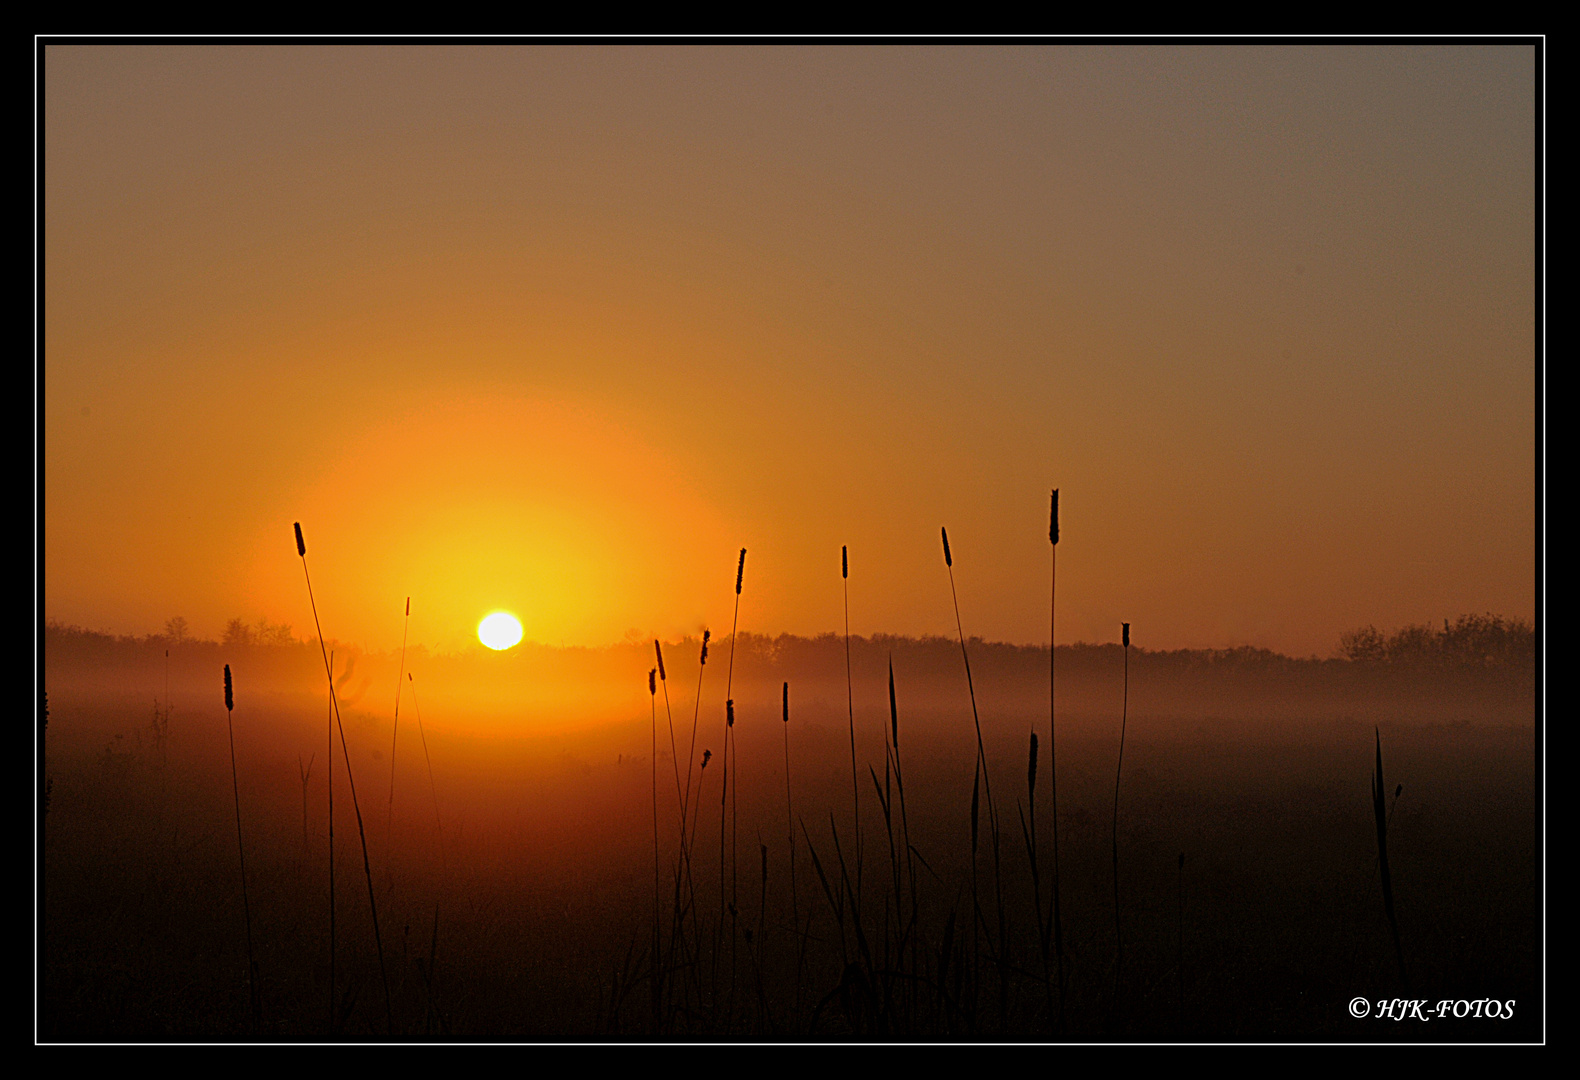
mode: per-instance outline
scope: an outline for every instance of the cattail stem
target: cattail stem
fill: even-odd
[[[1114,983],[1114,996],[1116,1003],[1119,991],[1122,956],[1122,935],[1119,894],[1118,821],[1119,796],[1124,744],[1128,710],[1128,675],[1129,623],[1122,623],[1122,633],[1124,664],[1124,686],[1122,704],[1122,720],[1113,809],[1112,856],[1116,951]]]
[[[658,802],[657,796],[656,691],[656,668],[649,671],[648,682],[650,691],[652,804],[655,884],[654,895],[652,959],[653,973],[651,984],[651,998],[654,1033],[659,1033],[662,1021],[662,983],[660,962],[661,946],[661,887]]]
[[[729,854],[730,884],[728,909],[731,913],[731,954],[730,999],[733,1011],[736,976],[736,925],[738,918],[738,888],[736,832],[736,815],[733,808],[737,793],[731,786],[732,759],[736,756],[736,739],[734,731],[733,667],[746,549],[742,548],[739,555],[735,598],[727,672],[725,724],[721,764],[720,867],[720,896],[719,927],[722,934],[726,906],[725,895],[725,836],[726,804],[730,804]]]
[[[853,896],[853,917],[859,925],[862,888],[863,847],[860,823],[858,768],[854,733],[853,698],[853,686],[850,647],[848,589],[848,548],[842,545],[842,576],[844,603],[844,621],[845,655],[847,671],[847,698],[851,760],[856,878],[856,886]]]
[[[951,588],[951,594],[957,621],[957,630],[967,677],[977,742],[977,770],[988,805],[988,821],[994,860],[996,905],[998,910],[999,948],[999,977],[1001,1018],[1007,1007],[1007,977],[1003,964],[1007,943],[1007,932],[1004,917],[999,836],[996,811],[986,759],[978,709],[974,694],[974,688],[959,610],[957,593],[952,572],[952,559],[946,529],[941,528],[945,557]],[[973,869],[976,860],[973,854]]]
[[[675,739],[671,704],[667,690],[667,677],[660,644],[655,638],[655,655],[659,680],[666,699],[666,714],[671,742],[672,760],[677,790],[677,805],[680,812],[680,824],[679,847],[684,877],[690,891],[690,899],[683,907],[680,887],[682,879],[677,869],[675,908],[675,924],[672,928],[670,947],[672,956],[676,947],[685,948],[684,922],[685,912],[688,907],[694,908],[695,892],[687,835],[686,799],[689,780],[683,789],[678,766],[679,757]],[[688,776],[691,767],[688,762]]]
[[[801,1010],[802,967],[804,960],[804,936],[801,932],[798,905],[798,895],[796,869],[796,843],[791,778],[791,765],[789,731],[790,712],[788,682],[784,682],[782,702],[782,725],[784,734],[785,770],[787,809],[787,834],[789,854],[792,913],[792,925],[797,932],[798,946],[797,969],[793,1018],[798,1020]]]
[[[386,967],[384,959],[364,826],[354,785],[354,780],[349,759],[349,751],[339,711],[328,654],[325,646],[305,556],[305,546],[300,525],[295,525],[296,542],[303,567],[322,655],[325,663],[335,727],[339,731],[345,765],[359,831],[376,945],[386,1003],[387,1033],[393,1038],[393,1012]],[[331,757],[333,745],[333,731],[331,737]],[[333,995],[333,980],[331,980],[331,995]],[[333,861],[331,849],[331,869]]]
[[[1049,749],[1051,819],[1053,851],[1052,910],[1052,929],[1058,981],[1058,1020],[1061,1033],[1064,1026],[1064,996],[1065,978],[1061,902],[1059,833],[1059,803],[1057,795],[1056,708],[1056,591],[1057,545],[1059,537],[1058,489],[1053,489],[1050,518],[1050,720]]]
[[[919,968],[918,960],[919,936],[916,932],[919,914],[914,861],[914,853],[908,827],[908,814],[898,738],[898,719],[892,658],[892,653],[889,658],[888,683],[895,780],[901,812],[902,837],[905,847],[906,877],[909,889],[910,907],[910,917],[906,932],[910,942],[912,956],[910,982],[913,1004],[917,988],[915,976]]]
[[[329,1032],[332,1038],[338,1028],[338,1017],[336,995],[336,899],[333,796],[334,790],[333,754],[334,740],[334,709],[333,701],[329,716],[327,766],[328,810],[329,884],[329,924],[330,954],[329,977]],[[333,653],[331,652],[325,669],[332,692],[333,682]],[[300,530],[298,525],[298,544],[301,545]]]
[[[250,924],[250,901],[248,892],[241,818],[239,806],[239,783],[234,741],[233,710],[233,688],[231,671],[228,663],[224,668],[224,692],[227,711],[227,723],[233,778],[233,790],[238,842],[238,852],[241,876],[248,957],[249,998],[252,1025],[255,1029],[260,1021],[260,1001],[256,984],[257,969]]]

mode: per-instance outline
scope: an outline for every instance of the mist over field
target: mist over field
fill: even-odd
[[[820,1000],[842,983],[835,908],[812,867],[810,842],[828,862],[855,858],[843,637],[739,636],[733,667],[738,803],[722,921],[755,931],[753,946],[736,937],[734,977],[709,971],[691,1011],[655,1032],[641,973],[653,913],[653,772],[656,765],[665,918],[674,897],[678,794],[687,761],[722,748],[728,639],[712,641],[698,704],[698,641],[664,643],[668,681],[647,694],[654,644],[406,656],[392,807],[388,789],[398,656],[336,646],[338,695],[369,852],[394,1010],[386,1016],[342,748],[335,743],[339,989],[338,1035],[466,1038],[871,1036],[921,1033],[988,1038],[1044,1037],[1055,1031],[1040,973],[1028,855],[1014,806],[1026,806],[1027,731],[1047,731],[1048,650],[968,642],[999,824],[1010,948],[1025,954],[1003,993],[979,966],[980,1000],[896,1012]],[[1128,729],[1118,832],[1127,977],[1114,997],[1110,838],[1125,656],[1118,644],[1059,647],[1057,745],[1068,1034],[1089,1038],[1509,1039],[1529,1037],[1536,1013],[1534,660],[1528,628],[1484,632],[1479,655],[1454,655],[1451,634],[1395,634],[1393,659],[1351,634],[1347,650],[1372,659],[1299,660],[1255,650],[1129,653]],[[48,694],[45,1020],[48,1038],[322,1037],[328,1033],[326,764],[331,715],[318,643],[128,639],[51,626],[44,637]],[[956,951],[966,939],[974,733],[959,643],[892,637],[850,641],[869,930],[876,934],[893,864],[870,766],[884,779],[888,659],[893,658],[899,735],[926,948],[938,954],[952,911]],[[1439,996],[1518,999],[1516,1020],[1363,1024],[1342,1012],[1352,996],[1400,996],[1378,889],[1368,796],[1374,726],[1382,732],[1388,785],[1403,784],[1389,829],[1401,931],[1414,985]],[[250,1030],[221,667],[234,671],[236,750],[264,1007],[263,1029]],[[719,757],[695,777],[692,868],[704,945],[719,931]],[[782,687],[786,681],[797,842],[797,932],[790,908]],[[1047,756],[1037,797],[1047,860]]]

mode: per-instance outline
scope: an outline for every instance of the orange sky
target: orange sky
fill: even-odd
[[[1531,47],[1279,47],[49,47],[44,65],[44,615],[98,629],[147,634],[178,613],[208,637],[233,616],[312,627],[290,525],[302,520],[326,634],[380,648],[399,646],[403,598],[413,595],[412,641],[452,649],[496,606],[519,613],[529,640],[583,645],[728,626],[737,548],[749,548],[742,627],[812,634],[840,626],[839,545],[850,544],[852,631],[953,632],[938,526],[949,526],[966,632],[1017,642],[1047,641],[1047,489],[1061,487],[1060,641],[1113,639],[1123,618],[1147,648],[1252,644],[1326,655],[1342,630],[1486,611],[1531,618],[1535,603],[1535,74]]]

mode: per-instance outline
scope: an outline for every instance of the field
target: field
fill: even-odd
[[[982,801],[973,875],[971,816],[975,741],[958,646],[937,640],[857,639],[851,646],[858,782],[853,793],[841,639],[743,638],[734,664],[735,804],[721,805],[724,657],[715,639],[698,699],[697,641],[666,645],[667,681],[647,694],[652,646],[526,651],[502,667],[494,656],[409,657],[390,800],[395,658],[355,654],[337,661],[356,806],[335,744],[336,970],[330,991],[328,811],[329,695],[309,679],[317,646],[184,643],[172,648],[168,694],[162,645],[52,629],[45,643],[49,698],[40,924],[41,1036],[46,1040],[692,1039],[1506,1041],[1540,1036],[1535,689],[1528,671],[1421,670],[1255,653],[1132,653],[1125,758],[1114,818],[1123,657],[1118,645],[1061,647],[1057,743],[1061,966],[1053,940],[1046,651],[970,642],[999,839]],[[1354,998],[1513,1002],[1511,1018],[1354,1019]],[[1407,993],[1384,913],[1369,783],[1380,729],[1389,808],[1388,847]],[[234,801],[239,796],[260,1002],[252,1013]],[[1035,883],[1026,820],[1028,732],[1040,730]],[[236,668],[237,791],[232,794],[220,663]],[[896,718],[905,808],[890,766],[888,825],[880,796]],[[793,895],[785,773],[788,734],[795,838]],[[688,859],[679,844],[681,790],[688,792]],[[694,771],[685,786],[693,708],[699,718]],[[893,656],[897,710],[888,711],[886,663]],[[682,764],[671,758],[667,692]],[[851,808],[860,798],[860,853]]]

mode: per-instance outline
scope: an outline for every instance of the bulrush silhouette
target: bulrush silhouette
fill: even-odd
[[[354,784],[354,779],[349,758],[349,749],[340,715],[330,662],[313,596],[306,558],[305,542],[300,524],[295,522],[294,528],[297,547],[302,563],[328,681],[335,728],[339,733],[347,776],[359,832],[376,946],[386,1004],[387,1034],[393,1037],[393,1008],[383,950],[364,824]],[[333,968],[333,881],[331,877],[331,955]],[[332,976],[331,981],[331,1002],[334,992]],[[333,850],[331,845],[331,869],[333,866]],[[331,738],[331,756],[333,743],[333,732]],[[331,830],[333,820],[331,803]]]
[[[654,1032],[658,1033],[662,1024],[662,969],[660,961],[661,947],[661,888],[659,822],[657,791],[656,698],[657,688],[657,667],[649,670],[647,679],[650,693],[651,747],[650,767],[651,771],[654,860],[654,901],[651,961],[652,965],[651,992]]]
[[[993,850],[999,945],[997,956],[999,977],[1001,1021],[1007,1010],[1007,975],[1003,965],[1007,944],[1007,929],[1005,925],[998,821],[988,772],[977,704],[952,570],[952,555],[945,527],[940,527],[946,565],[948,571],[959,640],[967,678],[977,742],[976,773],[973,784],[972,811],[972,834],[974,953],[976,949],[976,929],[979,923],[985,930],[985,922],[978,905],[975,866],[976,862],[978,823],[978,785],[987,798],[989,834]]]
[[[1120,783],[1128,708],[1128,650],[1130,646],[1130,623],[1122,623],[1122,643],[1124,659],[1124,686],[1122,704],[1122,719],[1113,808],[1112,857],[1114,904],[1116,938],[1116,951],[1114,985],[1114,995],[1117,1003],[1122,957],[1122,938],[1119,897],[1119,869],[1117,836]]]
[[[724,736],[721,763],[720,867],[719,927],[722,933],[724,916],[727,906],[731,914],[731,999],[733,1003],[736,962],[735,933],[738,916],[737,832],[736,796],[740,778],[735,777],[735,788],[731,788],[731,776],[739,761],[734,730],[733,669],[746,551],[744,547],[739,552],[727,676]],[[727,806],[729,813],[729,851],[730,883],[728,905],[725,898],[725,827]]]
[[[233,714],[234,705],[233,684],[230,666],[226,664],[224,668],[224,700],[227,711],[227,722],[233,779],[233,788],[244,911],[248,955],[249,999],[252,1025],[256,1027],[261,1018],[260,1000],[257,985],[257,969],[251,932],[250,905],[245,864],[245,853],[239,804],[239,784],[234,741]]]
[[[1064,1020],[1064,991],[1065,981],[1061,902],[1059,836],[1059,816],[1056,727],[1056,589],[1057,547],[1059,540],[1059,488],[1051,491],[1049,538],[1051,555],[1050,590],[1050,727],[1048,753],[1050,776],[1051,823],[1053,848],[1052,915],[1052,931],[1057,969],[1059,1024],[1062,1031]],[[1035,841],[1035,816],[1033,803],[1033,837]]]
[[[859,924],[862,890],[862,876],[863,850],[860,817],[858,767],[854,734],[853,689],[850,654],[849,612],[848,593],[848,547],[842,544],[841,553],[843,593],[844,601],[844,630],[847,683],[847,699],[852,781],[854,836],[856,872],[856,887],[854,895],[854,916]]]

